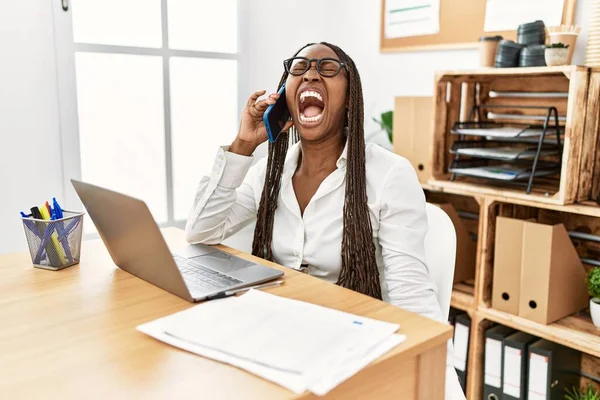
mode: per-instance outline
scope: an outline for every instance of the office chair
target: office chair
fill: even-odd
[[[457,241],[454,225],[448,215],[440,208],[434,205],[427,203],[426,210],[428,221],[428,231],[425,238],[425,253],[426,263],[431,277],[437,289],[437,299],[443,315],[446,321],[448,319],[453,283],[455,265]]]

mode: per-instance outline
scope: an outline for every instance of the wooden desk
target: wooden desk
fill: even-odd
[[[261,399],[307,399],[316,397],[309,393],[298,396],[279,386],[239,369],[180,350],[155,340],[135,330],[138,325],[193,306],[187,302],[115,267],[101,240],[96,240],[83,243],[81,264],[56,272],[33,268],[28,252],[0,256],[0,398],[137,399],[157,398],[232,399],[248,398]],[[399,324],[407,338],[405,342],[332,391],[327,398],[374,399],[443,399],[445,370],[446,342],[451,336],[450,327],[359,294],[277,265],[259,260],[285,272],[286,285],[268,290],[274,294]],[[170,228],[162,231],[173,249],[185,245],[183,231]],[[227,250],[249,259],[258,259],[231,249]]]

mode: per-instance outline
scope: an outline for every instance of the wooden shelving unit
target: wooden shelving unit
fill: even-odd
[[[474,212],[473,204],[478,204],[477,251],[474,281],[455,283],[451,300],[452,307],[467,312],[471,318],[471,330],[467,384],[467,400],[478,400],[482,399],[485,341],[485,330],[496,322],[575,349],[583,353],[582,371],[598,376],[600,372],[600,329],[593,327],[586,309],[548,325],[542,324],[491,308],[493,284],[495,226],[496,216],[501,215],[524,219],[532,218],[545,223],[563,223],[567,229],[600,235],[600,205],[596,204],[600,191],[600,70],[577,66],[559,67],[489,69],[466,71],[447,71],[436,75],[436,85],[433,136],[429,170],[433,170],[433,178],[421,183],[428,199],[448,199],[457,209],[472,208],[466,211]],[[465,119],[474,102],[506,104],[506,113],[517,112],[509,106],[520,99],[500,99],[491,92],[539,92],[545,105],[558,101],[557,108],[564,127],[564,150],[560,161],[562,168],[554,186],[546,191],[542,183],[528,195],[523,189],[503,187],[497,184],[466,178],[451,180],[448,168],[452,161],[449,150],[455,139],[450,130],[454,122]],[[577,243],[573,240],[580,257],[600,258],[600,244]],[[544,97],[553,92],[565,93],[565,97]],[[522,102],[532,102],[531,98],[523,98]]]
[[[461,283],[455,285],[452,292],[451,303],[452,307],[469,313],[475,310],[476,306],[474,294],[474,287]]]
[[[494,322],[511,327],[551,341],[600,358],[600,332],[592,323],[589,317],[576,315],[569,316],[550,325],[545,325],[514,315],[490,308],[481,307],[477,310],[481,317]]]
[[[495,322],[575,349],[583,353],[582,370],[597,376],[600,374],[600,330],[593,325],[589,316],[583,309],[579,314],[569,316],[549,325],[542,324],[511,314],[491,308],[491,301],[493,269],[493,249],[495,218],[499,209],[504,211],[508,207],[519,207],[529,209],[538,209],[543,218],[549,218],[553,221],[563,219],[566,226],[585,226],[586,220],[590,231],[600,233],[600,206],[575,204],[571,205],[560,205],[536,202],[529,199],[519,200],[452,190],[438,192],[464,196],[473,196],[480,205],[479,233],[477,262],[474,281],[455,283],[452,291],[451,306],[469,314],[472,319],[469,360],[469,371],[467,381],[467,400],[478,400],[482,398],[482,385],[484,362],[483,356],[485,348],[485,330]],[[425,192],[435,192],[438,187],[430,184],[421,184]],[[580,247],[579,251],[586,253],[585,247]]]

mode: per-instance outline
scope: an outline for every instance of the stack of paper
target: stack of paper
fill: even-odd
[[[251,290],[243,296],[208,302],[176,314],[139,326],[138,330],[169,344],[203,356],[236,366],[279,384],[297,393],[308,390],[318,395],[324,395],[374,360],[405,340],[405,336],[394,334],[400,326],[297,301],[283,298],[258,291]]]
[[[542,128],[519,127],[501,126],[503,127],[483,128],[459,128],[452,131],[456,134],[469,135],[484,136],[494,138],[539,137],[543,132]],[[547,134],[551,133],[550,129],[548,129]]]

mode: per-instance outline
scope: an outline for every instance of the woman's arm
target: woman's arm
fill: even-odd
[[[203,177],[197,189],[193,207],[189,216],[186,226],[186,239],[192,243],[217,244],[243,227],[244,223],[256,216],[256,194],[261,192],[264,179],[266,159],[259,161],[255,166],[251,167],[253,158],[233,153],[220,148],[215,161],[211,175]]]
[[[186,239],[191,243],[201,242],[207,244],[217,244],[243,227],[244,223],[257,214],[256,199],[261,197],[255,195],[262,191],[266,166],[266,160],[262,160],[255,166],[251,168],[252,160],[251,156],[257,147],[268,139],[263,120],[263,116],[268,106],[273,105],[280,96],[275,93],[260,101],[259,97],[265,94],[264,89],[253,93],[249,98],[243,111],[238,134],[228,150],[219,149],[211,175],[202,179],[197,190],[193,207],[186,225]],[[283,130],[288,130],[292,123],[287,123]]]

